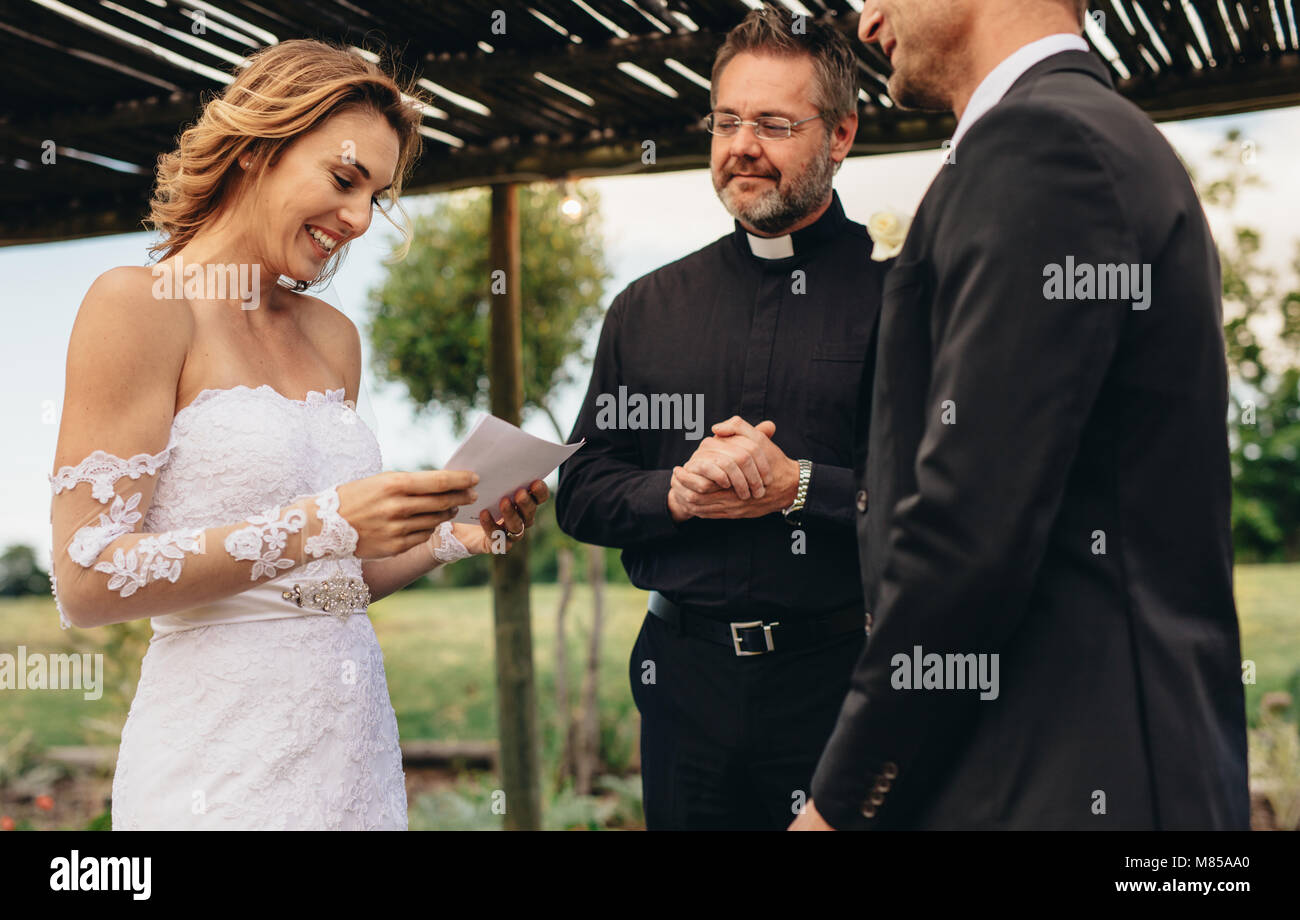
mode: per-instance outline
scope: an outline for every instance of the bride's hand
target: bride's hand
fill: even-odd
[[[434,535],[440,524],[455,517],[459,506],[475,501],[477,496],[473,488],[480,478],[470,471],[432,471],[384,472],[337,486],[340,505],[338,512],[358,533],[356,557],[365,560],[394,556],[420,545]]]
[[[533,526],[538,506],[549,498],[548,488],[542,480],[534,480],[527,489],[521,488],[514,493],[513,500],[503,497],[498,505],[502,520],[495,520],[486,508],[480,514],[480,526],[452,523],[453,535],[473,554],[484,554],[492,552],[495,539],[498,547],[503,545],[496,535],[498,531],[504,531],[504,546],[506,550],[524,538],[526,528]],[[436,540],[436,533],[431,539]]]

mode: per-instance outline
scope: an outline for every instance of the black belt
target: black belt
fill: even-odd
[[[870,618],[859,603],[813,618],[782,622],[778,620],[767,622],[760,620],[728,622],[709,615],[702,608],[676,605],[657,592],[651,591],[648,610],[686,635],[733,648],[737,656],[761,655],[778,649],[789,650],[810,645],[819,640],[869,630]]]

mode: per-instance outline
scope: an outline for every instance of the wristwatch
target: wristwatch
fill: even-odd
[[[791,505],[781,511],[785,519],[791,526],[800,526],[802,513],[806,500],[811,479],[812,467],[811,461],[804,459],[798,460],[799,468],[799,477],[796,495]]]

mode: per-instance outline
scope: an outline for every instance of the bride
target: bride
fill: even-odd
[[[66,390],[52,484],[53,587],[63,626],[91,627],[150,617],[154,631],[122,737],[111,799],[113,828],[406,828],[407,808],[396,722],[367,606],[442,564],[519,541],[548,494],[540,480],[500,501],[500,521],[484,509],[478,527],[450,523],[458,506],[475,501],[475,474],[455,471],[383,472],[375,436],[353,411],[362,367],[359,332],[343,314],[303,291],[329,278],[350,241],[366,232],[381,195],[394,204],[418,150],[420,114],[389,74],[355,54],[317,42],[294,40],[259,52],[160,161],[150,222],[162,233],[157,266],[114,268],[95,279],[77,315],[68,351]],[[159,283],[170,271],[185,284]]]

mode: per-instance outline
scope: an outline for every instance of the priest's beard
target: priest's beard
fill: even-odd
[[[747,158],[735,161],[729,170],[714,180],[715,191],[731,216],[761,233],[777,234],[782,232],[812,212],[825,201],[831,191],[836,167],[830,156],[830,139],[828,135],[821,151],[799,174],[789,177],[779,174],[772,186],[743,205],[739,203],[731,185],[727,182],[735,172],[751,171],[755,162]]]

